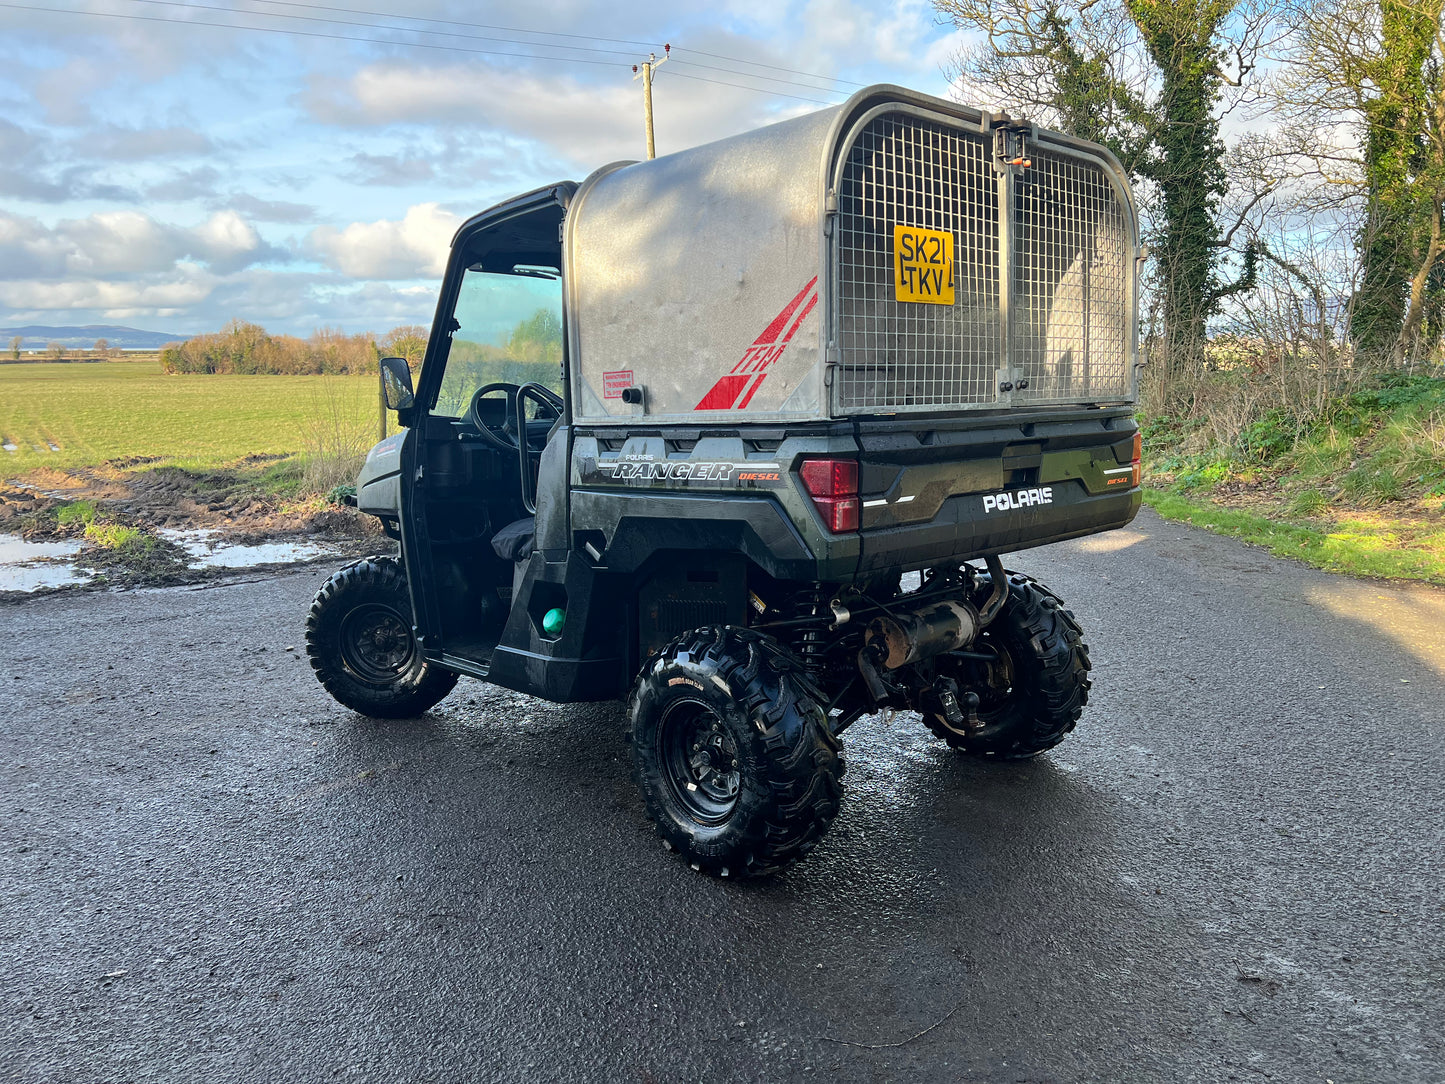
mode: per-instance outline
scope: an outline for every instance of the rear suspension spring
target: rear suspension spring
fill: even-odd
[[[792,644],[793,649],[811,676],[816,680],[822,677],[826,651],[825,632],[822,627],[810,627],[795,634]],[[816,583],[796,593],[789,600],[789,616],[796,618],[811,618],[828,613],[828,603],[829,593],[821,583]]]

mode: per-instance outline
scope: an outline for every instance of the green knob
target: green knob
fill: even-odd
[[[552,608],[544,615],[542,623],[543,631],[550,636],[558,636],[565,626],[566,612],[560,608]]]

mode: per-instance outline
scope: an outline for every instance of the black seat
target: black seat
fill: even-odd
[[[499,531],[492,537],[491,544],[495,553],[504,560],[518,562],[526,559],[534,549],[535,539],[535,518],[530,516],[510,523]]]

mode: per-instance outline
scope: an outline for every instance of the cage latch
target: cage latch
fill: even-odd
[[[1031,124],[1017,123],[1007,123],[995,129],[995,144],[996,156],[1003,164],[1024,168],[1030,168],[1032,163],[1027,154],[1027,143],[1033,127]]]

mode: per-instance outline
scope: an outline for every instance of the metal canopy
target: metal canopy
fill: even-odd
[[[1134,394],[1137,218],[1122,167],[1103,148],[895,87],[879,85],[836,107],[650,161],[609,165],[582,182],[567,213],[565,250],[574,415],[582,423],[643,416],[694,424],[817,419],[849,414],[955,411],[1033,405],[1130,401]],[[933,261],[911,268],[915,245]]]

